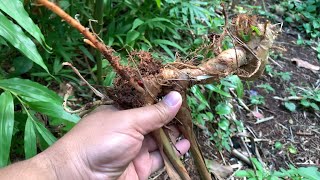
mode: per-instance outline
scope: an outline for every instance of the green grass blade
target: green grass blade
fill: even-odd
[[[168,40],[160,39],[156,39],[152,41],[154,43],[159,45],[162,44],[174,47],[178,49],[184,53],[186,54],[186,52],[181,46],[174,42]]]
[[[12,136],[14,124],[14,107],[12,95],[11,96],[10,92],[5,91],[5,92],[1,94],[0,99],[0,168],[5,166],[8,164],[9,160],[10,151]]]
[[[0,36],[1,36],[13,46],[17,49],[23,54],[27,57],[34,62],[39,65],[49,73],[47,67],[44,63],[42,58],[38,52],[36,47],[32,40],[28,37],[25,34],[19,26],[15,24],[0,12]]]

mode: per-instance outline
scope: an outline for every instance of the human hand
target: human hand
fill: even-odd
[[[170,92],[162,101],[157,104],[140,108],[120,111],[115,109],[105,109],[91,114],[84,118],[68,133],[52,146],[35,158],[39,163],[48,162],[50,170],[51,168],[58,179],[119,179],[147,179],[151,173],[159,169],[163,166],[163,161],[156,144],[152,137],[148,133],[161,127],[174,118],[182,103],[182,99],[179,93],[175,92]],[[187,140],[181,140],[176,144],[176,148],[183,154],[189,149],[190,145]]]

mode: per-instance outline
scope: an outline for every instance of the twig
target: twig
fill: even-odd
[[[257,119],[257,121],[253,124],[257,124],[261,123],[274,119],[274,116],[270,116],[270,117],[263,118],[261,119]]]
[[[239,98],[237,96],[235,93],[233,88],[229,88],[229,91],[231,94],[238,102],[243,108],[250,112],[252,112],[244,102]]]
[[[273,59],[270,57],[269,56],[269,60],[276,65],[282,69],[283,69],[283,67]]]
[[[238,151],[239,150],[233,149],[231,152],[232,155],[244,162],[251,167],[253,167],[253,166],[249,158]]]
[[[85,84],[89,86],[89,87],[96,95],[102,99],[105,99],[106,97],[105,95],[100,92],[92,86],[91,87],[90,83],[85,80],[80,73],[72,64],[68,62],[65,62],[61,64],[64,65],[71,67],[73,71],[77,74],[80,79],[85,82]]]
[[[298,100],[302,100],[303,98],[304,97],[296,96],[291,96],[283,98],[276,96],[272,97],[277,100],[283,101]]]

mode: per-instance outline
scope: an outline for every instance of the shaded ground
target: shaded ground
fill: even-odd
[[[274,99],[274,95],[283,98],[290,96],[287,89],[293,86],[314,88],[320,83],[319,73],[314,73],[308,69],[300,68],[291,62],[291,58],[298,58],[306,61],[314,65],[319,65],[315,52],[312,48],[296,45],[297,35],[288,28],[278,37],[273,49],[272,56],[278,64],[269,62],[274,72],[288,72],[292,73],[290,81],[284,81],[281,77],[277,76],[270,77],[266,72],[264,76],[250,85],[250,89],[265,97],[265,104],[256,107],[248,106],[252,110],[258,108],[260,113],[266,118],[274,117],[266,122],[255,124],[256,120],[253,116],[248,116],[248,112],[235,103],[234,106],[237,113],[237,118],[242,120],[250,136],[255,136],[255,144],[262,160],[269,169],[274,170],[281,168],[288,169],[288,165],[292,164],[297,167],[314,165],[320,167],[320,121],[315,112],[306,110],[298,107],[297,111],[293,112],[288,111],[284,106],[284,102],[279,100]],[[242,170],[249,166],[239,160],[230,153],[225,151],[220,154],[217,150],[212,141],[208,141],[209,137],[202,130],[196,129],[199,142],[206,158],[215,160],[220,164],[237,166],[238,163],[243,164]],[[185,158],[185,163],[192,179],[198,179],[196,170],[188,154]],[[266,93],[266,91],[256,86],[267,83],[276,90],[274,93]],[[169,179],[164,171],[149,179]],[[250,104],[249,99],[249,88],[246,92],[245,104]],[[277,141],[281,142],[282,148],[276,149],[274,145]],[[290,153],[288,149],[290,146],[298,151],[295,153]],[[229,175],[229,178],[234,177]]]

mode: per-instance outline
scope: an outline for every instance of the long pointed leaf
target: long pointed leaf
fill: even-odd
[[[32,121],[38,132],[41,136],[46,142],[49,146],[51,145],[57,140],[49,130],[41,123],[37,121]]]
[[[48,50],[52,49],[45,43],[45,39],[38,26],[34,23],[25,10],[23,6],[23,3],[19,0],[1,0],[0,3],[0,9],[13,19],[25,30],[37,40],[44,47]]]
[[[36,137],[35,128],[32,121],[33,121],[32,118],[28,117],[26,123],[25,127],[24,140],[24,144],[25,158],[28,159],[36,155],[37,153],[37,148],[36,141],[37,143]]]
[[[27,57],[34,62],[39,65],[49,73],[49,72],[40,55],[37,50],[36,46],[35,45],[31,39],[25,35],[21,28],[8,19],[0,12],[0,35],[16,48],[23,54]]]
[[[61,98],[54,92],[50,90],[46,87],[38,83],[29,80],[17,78],[11,78],[13,79],[8,79],[0,80],[0,88],[3,89],[11,91],[11,92],[20,96],[23,96],[35,99],[37,101],[42,101],[49,102],[57,104],[62,104],[62,98]]]
[[[14,123],[14,107],[12,95],[8,92],[7,91],[3,93],[2,93],[0,97],[0,167],[3,167],[7,165],[9,161],[10,150]]]
[[[53,104],[49,102],[46,102],[36,101],[34,102],[27,102],[27,103],[30,107],[32,109],[38,112],[42,113],[51,117],[53,117],[76,123],[78,122],[80,118],[77,116],[69,113],[64,110],[62,104]]]

